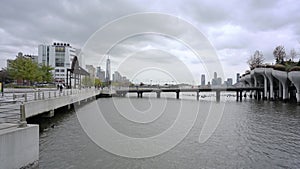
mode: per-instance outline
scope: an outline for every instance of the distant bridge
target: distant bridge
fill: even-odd
[[[261,87],[234,87],[236,86],[228,87],[217,87],[211,86],[213,87],[209,87],[189,88],[141,88],[137,87],[133,88],[133,87],[126,89],[117,89],[116,91],[116,95],[119,96],[124,96],[128,93],[137,93],[137,98],[141,98],[143,97],[143,93],[155,93],[157,94],[157,98],[160,98],[161,92],[172,92],[176,93],[176,98],[179,99],[179,96],[180,92],[195,92],[196,94],[196,99],[199,100],[199,93],[202,92],[216,92],[216,100],[220,102],[220,93],[223,92],[236,92],[236,99],[242,101],[243,94],[241,94],[245,91],[258,91],[255,93],[259,93],[264,91],[263,89],[265,88]],[[260,99],[260,95],[258,95],[257,99]]]

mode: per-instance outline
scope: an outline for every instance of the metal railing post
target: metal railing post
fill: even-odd
[[[25,105],[22,103],[20,106],[20,118],[19,127],[27,127],[26,117],[25,112]]]
[[[27,94],[26,93],[24,94],[25,102],[27,102]]]
[[[47,98],[51,98],[51,92],[49,91],[48,95],[49,93],[49,97]]]
[[[42,100],[44,100],[45,99],[44,94],[44,92],[42,92]]]
[[[35,91],[34,93],[34,100],[38,99],[37,98],[37,95]]]

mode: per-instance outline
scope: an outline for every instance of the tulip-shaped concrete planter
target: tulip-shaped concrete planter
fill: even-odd
[[[297,102],[300,103],[300,71],[292,71],[288,73],[288,77],[291,82],[293,83],[296,88],[297,92],[296,96],[297,98]]]
[[[282,88],[282,98],[284,101],[288,100],[288,73],[286,71],[276,70],[273,69],[272,72],[272,74],[280,83],[279,87],[281,84]]]
[[[265,72],[265,74],[268,80],[269,80],[270,90],[270,98],[268,99],[273,100],[274,100],[274,92],[273,85],[274,87],[273,83],[273,79],[272,72],[273,68],[264,68]]]
[[[268,81],[267,77],[265,73],[265,69],[267,68],[255,68],[254,71],[255,74],[259,74],[263,76],[264,80],[264,99],[267,99],[267,90],[268,86],[266,85],[268,85],[267,81]]]

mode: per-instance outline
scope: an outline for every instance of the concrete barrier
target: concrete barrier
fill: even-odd
[[[35,166],[38,164],[39,154],[39,129],[38,125],[29,125],[23,128],[11,127],[4,129],[0,130],[0,169],[17,169],[28,166]]]

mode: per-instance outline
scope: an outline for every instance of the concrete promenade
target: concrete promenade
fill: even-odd
[[[0,101],[0,163],[0,169],[15,169],[27,167],[34,167],[38,165],[39,153],[39,126],[25,123],[27,118],[42,114],[47,117],[50,117],[54,115],[55,109],[66,106],[71,106],[71,104],[80,104],[80,102],[85,101],[91,98],[95,98],[103,92],[103,91],[92,88],[80,89],[82,90],[74,89],[66,89],[61,92],[56,90],[41,90],[33,91],[27,90],[22,92],[19,89],[19,92],[13,91],[9,93],[7,99],[2,98]]]

